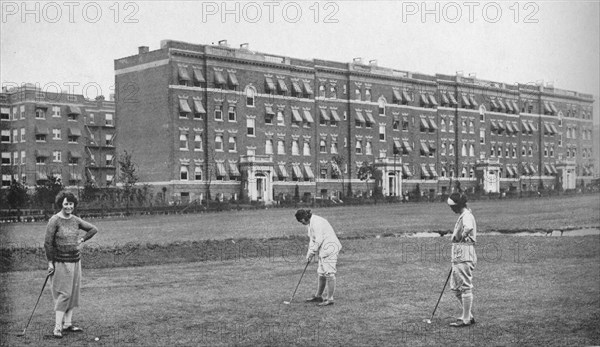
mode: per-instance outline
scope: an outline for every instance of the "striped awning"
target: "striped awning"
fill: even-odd
[[[421,142],[421,150],[425,155],[429,155],[430,153],[428,144],[425,142]]]
[[[67,115],[76,114],[76,115],[80,115],[82,113],[80,107],[78,106],[69,105],[68,107],[67,105]]]
[[[195,113],[200,114],[205,114],[206,112],[202,104],[202,101],[197,99],[194,99],[193,104],[194,102],[194,107]]]
[[[310,110],[304,110],[303,114],[304,116],[305,121],[309,123],[313,123],[314,121]]]
[[[230,72],[228,74],[228,78],[229,84],[232,86],[236,86],[236,88],[239,84],[239,83],[235,74],[236,73]]]
[[[215,71],[214,77],[216,85],[225,85],[226,83],[226,81],[223,75],[222,71]]]
[[[477,107],[478,105],[478,104],[473,95],[469,95],[469,100],[471,104],[473,107]]]
[[[218,162],[217,164],[216,162],[217,176],[226,176],[227,172],[227,171],[225,167],[224,163],[222,163]]]
[[[314,179],[315,177],[309,164],[304,164],[304,171],[306,175],[304,176],[309,179]]]
[[[73,127],[69,127],[68,132],[69,130],[69,136],[75,136],[79,137],[82,136],[82,133],[80,128]]]
[[[403,99],[403,101],[407,103],[412,101],[412,99],[408,93],[407,91],[403,91],[402,93]]]
[[[402,102],[402,97],[399,90],[394,89],[393,92],[394,101],[397,102]]]
[[[463,106],[469,107],[470,105],[471,107],[470,101],[469,103],[468,96],[463,94],[462,93],[461,98]]]
[[[285,82],[286,81],[282,79],[278,79],[278,87],[280,92],[287,92],[288,90],[287,86]]]
[[[430,129],[429,124],[426,118],[425,117],[421,117],[420,120],[421,127],[425,129]]]
[[[355,111],[355,120],[363,124],[367,122],[366,121],[362,114],[362,111],[356,110]]]
[[[452,106],[456,106],[458,103],[453,93],[449,92],[448,95],[450,102],[450,103]]]
[[[286,178],[289,177],[287,170],[284,164],[278,164],[277,166],[278,176],[282,178]]]
[[[341,120],[341,119],[338,114],[336,110],[331,110],[331,114],[333,118],[336,122],[340,122]]]
[[[430,94],[428,95],[429,99],[431,105],[436,106],[438,105],[437,101],[434,95],[432,94]]]
[[[304,178],[300,168],[298,165],[293,165],[292,168],[293,178],[298,179],[302,179]]]
[[[431,175],[425,163],[420,165],[421,169],[421,177],[423,178],[427,178],[431,177]]]
[[[298,122],[302,122],[302,118],[298,110],[296,109],[292,109],[292,114],[294,121]]]
[[[401,153],[402,151],[402,146],[399,140],[393,140],[393,153],[396,154]]]
[[[322,119],[326,121],[330,121],[330,118],[328,114],[326,109],[320,109],[320,115]]]
[[[402,143],[403,146],[405,151],[410,153],[411,151],[412,153],[412,147],[407,140],[403,140]]]
[[[191,81],[191,79],[187,69],[185,66],[178,66],[178,76],[179,80],[190,81]]]
[[[311,87],[309,82],[303,81],[303,83],[304,89],[306,94],[312,95],[313,93],[313,91]]]
[[[276,89],[273,79],[269,77],[267,77],[265,78],[266,88],[268,92],[274,92]]]
[[[294,92],[294,93],[298,94],[302,94],[302,89],[297,81],[293,81],[292,84],[292,88]]]
[[[433,118],[429,118],[429,124],[431,129],[437,130],[438,129],[438,125],[437,127],[435,120]]]
[[[232,177],[240,177],[241,175],[236,163],[230,161],[229,164],[229,175]]]
[[[367,112],[364,114],[366,114],[368,121],[368,123],[372,124],[376,124],[375,119],[374,120],[373,116],[371,112]]]
[[[421,101],[424,105],[428,105],[430,104],[429,102],[429,98],[428,100],[427,94],[423,93],[420,94],[421,100]]]
[[[532,130],[528,124],[527,121],[523,120],[521,123],[523,129],[523,133],[528,132],[532,132]]]
[[[438,175],[436,171],[435,164],[429,164],[429,168],[428,166],[429,172],[431,177],[434,178],[438,177]]]
[[[190,113],[192,112],[187,99],[181,98],[179,98],[179,112],[182,113]]]
[[[194,80],[199,83],[205,83],[206,81],[204,77],[201,69],[197,67],[193,67],[193,72]]]
[[[404,176],[408,177],[412,177],[412,173],[409,167],[408,168],[408,164],[403,164],[402,168],[402,172]]]

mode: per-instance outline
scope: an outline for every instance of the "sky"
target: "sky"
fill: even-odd
[[[298,58],[349,62],[359,56],[365,61],[376,59],[379,65],[399,70],[432,74],[473,74],[480,79],[507,83],[552,84],[556,88],[594,95],[594,123],[598,125],[600,86],[600,1],[351,1],[20,1],[1,1],[0,26],[0,81],[4,87],[33,83],[48,91],[55,91],[59,88],[93,98],[99,94],[107,95],[114,92],[114,60],[136,54],[139,46],[149,46],[150,50],[159,49],[161,40],[169,39],[199,44],[216,44],[225,38],[232,48],[246,42],[253,51]]]

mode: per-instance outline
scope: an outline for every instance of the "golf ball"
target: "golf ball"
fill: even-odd
[[[99,337],[97,337],[96,336],[95,341],[99,341]]]

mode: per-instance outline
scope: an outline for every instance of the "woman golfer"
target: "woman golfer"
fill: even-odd
[[[336,274],[337,257],[342,248],[341,244],[329,222],[326,219],[316,215],[312,215],[311,210],[299,209],[295,215],[297,221],[306,226],[308,231],[309,241],[308,251],[306,256],[307,262],[311,261],[315,255],[318,255],[318,281],[316,294],[312,297],[306,300],[306,302],[318,302],[320,306],[334,305],[334,296],[336,280],[335,274]],[[326,285],[327,287],[327,294],[323,295]]]
[[[467,197],[461,193],[452,193],[448,199],[447,203],[455,213],[460,215],[455,225],[451,240],[452,242],[452,270],[450,283],[451,289],[462,305],[462,316],[457,321],[450,324],[453,327],[463,327],[475,324],[475,320],[472,314],[471,309],[473,301],[472,284],[472,276],[477,260],[474,245],[476,241],[476,237],[477,229],[475,220],[471,210],[467,208]]]
[[[45,249],[48,262],[48,271],[51,275],[51,290],[55,306],[55,323],[53,334],[55,338],[62,338],[62,332],[82,332],[83,330],[72,323],[73,309],[79,306],[79,301],[81,282],[81,251],[82,243],[93,237],[97,232],[97,228],[93,225],[72,214],[78,202],[76,198],[72,193],[62,192],[57,195],[55,202],[62,207],[61,211],[51,217],[47,225],[45,240]]]

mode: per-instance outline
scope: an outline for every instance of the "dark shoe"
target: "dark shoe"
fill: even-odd
[[[470,322],[471,326],[472,325],[476,324],[476,322],[474,318],[474,316],[472,316]]]
[[[63,331],[68,332],[83,332],[83,329],[80,328],[76,326],[72,325],[65,327],[63,327]]]
[[[464,327],[469,326],[475,323],[473,318],[467,323],[465,323],[462,319],[458,319],[456,322],[450,323],[451,328],[452,327]]]
[[[314,296],[310,298],[305,300],[305,302],[315,302],[319,303],[323,302],[323,298],[321,297]]]
[[[318,306],[325,306],[334,305],[334,301],[326,300],[322,301],[324,302],[318,304]]]
[[[53,334],[54,338],[61,338],[63,337],[62,333],[62,329],[55,327],[53,331]]]

